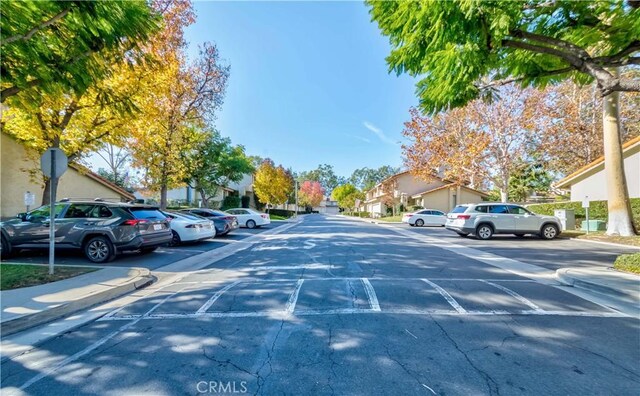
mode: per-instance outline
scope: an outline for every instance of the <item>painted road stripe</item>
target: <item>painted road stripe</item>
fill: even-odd
[[[291,313],[293,313],[298,299],[300,290],[304,281],[304,279],[299,279],[296,284],[296,286],[292,294],[291,294],[286,306],[286,312]]]
[[[421,280],[425,282],[434,288],[437,292],[441,294],[450,305],[459,313],[466,313],[466,311],[448,292],[433,282],[423,278]]]
[[[216,292],[211,298],[196,311],[196,314],[202,314],[206,312],[222,295],[223,294],[230,289],[240,283],[240,281],[235,281]]]
[[[43,371],[26,382],[18,390],[24,390],[35,383],[57,371],[92,352],[110,340],[132,327],[143,319],[147,319],[150,314],[170,298],[187,288],[189,286],[186,286],[175,292],[170,294],[161,301],[155,305],[143,315],[136,319],[122,326],[117,330],[100,339],[86,348],[70,356],[51,367]],[[131,335],[125,335],[126,338]]]
[[[494,287],[510,295],[516,299],[520,302],[528,306],[536,311],[543,311],[542,309],[531,301],[522,296],[516,292],[510,289],[498,284],[485,280],[481,280],[481,282],[485,283]]]
[[[445,281],[468,282],[486,281],[495,282],[504,282],[537,283],[537,281],[530,279],[489,279],[467,278],[429,278],[433,281]],[[278,278],[280,279],[246,277],[241,279],[243,283],[260,283],[283,282],[293,283],[298,281],[301,278]],[[307,277],[306,280],[319,281],[355,281],[360,280],[363,278],[351,277]],[[366,279],[378,281],[421,281],[423,278],[404,278],[382,277]],[[202,281],[184,281],[173,283],[174,285],[181,284],[218,284],[224,282],[219,280],[208,281],[204,280]],[[294,268],[306,269],[309,267],[307,266],[297,266]],[[284,267],[277,267],[266,267],[269,268],[277,268],[281,269]],[[254,267],[257,269],[260,267]]]
[[[366,278],[361,278],[363,285],[369,301],[370,306],[373,311],[381,311],[380,305],[377,296],[373,287],[369,280]]]

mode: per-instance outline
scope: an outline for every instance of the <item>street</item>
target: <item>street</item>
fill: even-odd
[[[636,394],[640,386],[640,320],[577,294],[543,275],[565,265],[610,265],[622,249],[567,240],[544,241],[534,238],[498,237],[490,241],[465,240],[441,228],[410,228],[405,225],[376,225],[342,217],[310,215],[294,226],[196,272],[189,272],[171,282],[159,282],[135,293],[140,298],[120,306],[101,318],[51,340],[25,354],[2,362],[2,394],[188,395],[230,393],[307,395],[311,394],[406,394],[447,395]],[[531,277],[517,275],[529,271]]]

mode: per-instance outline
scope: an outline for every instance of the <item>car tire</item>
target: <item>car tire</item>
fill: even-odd
[[[517,233],[513,235],[517,236],[516,237],[522,238],[526,235],[522,233]]]
[[[141,254],[148,254],[153,252],[157,250],[158,247],[156,245],[155,247],[151,247],[141,248],[140,250]]]
[[[7,258],[11,256],[12,252],[12,247],[9,241],[3,236],[1,236],[1,251],[0,256],[3,258]]]
[[[110,240],[104,236],[95,236],[86,241],[83,249],[86,257],[92,262],[97,263],[103,263],[108,262],[114,259],[116,255],[116,252],[114,247]]]
[[[252,229],[256,227],[256,222],[252,220],[248,220],[246,223],[246,227],[250,229]]]
[[[466,233],[456,232],[458,236],[462,237],[466,237],[470,234],[468,233]]]
[[[493,229],[490,225],[486,224],[480,224],[476,229],[476,230],[475,234],[477,239],[483,240],[487,240],[491,238],[493,234]]]
[[[421,227],[425,225],[424,220],[420,219],[418,219],[417,221],[416,219],[415,225],[419,227]]]
[[[169,241],[169,246],[177,246],[181,244],[181,239],[178,233],[174,230],[172,230],[172,239],[170,243]]]
[[[558,227],[552,224],[545,224],[542,228],[540,233],[540,237],[547,240],[551,240],[557,237],[558,233]]]

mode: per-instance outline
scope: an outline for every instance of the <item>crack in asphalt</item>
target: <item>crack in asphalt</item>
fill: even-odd
[[[253,394],[256,395],[261,394],[262,389],[266,383],[268,379],[273,373],[273,367],[271,361],[273,356],[273,352],[275,352],[276,344],[284,326],[285,320],[281,320],[280,326],[275,336],[270,349],[268,348],[266,349],[267,357],[260,367],[256,372],[257,379],[258,385],[256,392]],[[269,365],[269,372],[264,378],[261,374],[261,372],[266,365]]]
[[[250,375],[253,377],[257,378],[257,375],[231,361],[231,359],[221,360],[217,359],[212,355],[207,354],[206,347],[207,346],[202,346],[202,353],[205,358],[218,364],[218,365],[225,366],[230,365],[237,369],[238,370]]]
[[[388,358],[393,361],[400,366],[403,370],[408,375],[418,383],[418,385],[422,386],[423,385],[422,381],[418,378],[417,374],[415,374],[410,370],[406,367],[406,365],[401,362],[397,359],[392,356],[389,350],[389,349],[388,345],[385,345],[385,347],[386,353]]]
[[[327,378],[327,384],[331,391],[331,395],[335,395],[335,391],[332,385],[331,385],[333,376],[337,378],[337,375],[335,371],[335,366],[339,364],[334,360],[334,349],[332,348],[333,338],[333,327],[329,324],[329,338],[328,343],[329,353],[328,358],[331,362],[330,369],[331,374]]]
[[[448,333],[440,323],[431,315],[430,316],[434,322],[440,329],[443,334],[448,339],[458,352],[460,352],[465,358],[469,364],[484,380],[487,386],[490,395],[500,395],[499,385],[489,374],[475,365],[466,352],[461,349],[457,343]]]
[[[577,349],[590,354],[598,357],[606,361],[611,364],[611,365],[624,371],[631,375],[633,378],[627,378],[635,382],[640,383],[640,375],[621,365],[616,363],[609,358],[603,355],[585,348],[570,344],[565,342],[561,342],[562,344],[572,348]]]

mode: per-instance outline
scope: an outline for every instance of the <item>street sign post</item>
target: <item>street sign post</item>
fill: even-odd
[[[589,209],[590,203],[588,199],[588,196],[585,196],[584,200],[582,202],[582,208],[585,208],[586,216],[586,231],[588,235],[589,233],[590,228],[589,217]]]
[[[54,272],[55,248],[55,205],[57,181],[62,174],[67,170],[68,164],[68,160],[63,151],[57,148],[50,148],[41,156],[41,169],[44,175],[50,178],[49,188],[50,192],[49,236],[49,273],[51,276]]]
[[[26,212],[29,212],[30,206],[32,206],[35,202],[35,195],[29,191],[27,191],[24,195],[24,203],[26,207]]]

